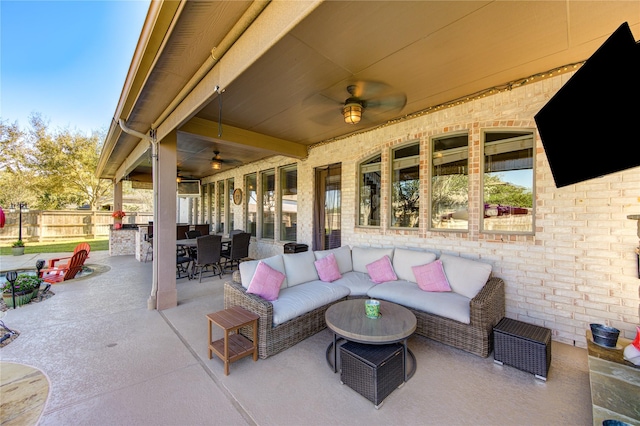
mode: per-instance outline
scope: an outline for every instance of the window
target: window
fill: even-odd
[[[280,240],[285,241],[297,241],[297,166],[290,166],[280,169],[280,180],[281,202]]]
[[[257,187],[256,174],[253,173],[245,176],[245,184],[246,192],[245,196],[246,210],[246,232],[250,232],[252,236],[256,236],[256,226],[257,222],[256,218],[257,210]]]
[[[227,220],[228,226],[228,232],[235,229],[234,224],[234,203],[233,199],[234,185],[234,179],[230,177],[227,181],[227,196],[228,206],[227,212],[228,216]]]
[[[392,151],[391,190],[391,216],[390,227],[419,227],[419,191],[420,187],[419,164],[419,142],[414,144],[397,148]]]
[[[533,232],[533,194],[534,136],[532,131],[485,131],[484,136],[484,172],[483,181],[484,195],[483,199],[484,203],[483,231],[530,233]]]
[[[469,151],[467,134],[460,134],[432,139],[431,184],[431,229],[440,229],[468,230],[469,185],[468,172],[468,155]]]
[[[225,204],[225,200],[224,181],[217,181],[217,190],[216,195],[217,199],[216,208],[216,233],[224,233]]]
[[[274,233],[276,197],[275,188],[275,171],[273,170],[266,171],[261,172],[261,186],[262,208],[262,227],[261,238],[266,238],[273,239],[275,235]]]
[[[205,188],[205,199],[203,213],[203,223],[209,224],[212,223],[213,215],[213,206],[212,197],[215,192],[214,184],[207,184]]]
[[[380,205],[381,183],[381,155],[379,154],[367,160],[366,160],[359,165],[359,186],[358,225],[363,226],[380,226]]]

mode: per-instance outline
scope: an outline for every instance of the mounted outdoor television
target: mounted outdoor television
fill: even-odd
[[[623,23],[534,117],[557,188],[635,167],[640,165],[640,134],[637,129],[640,112],[640,44],[635,41],[628,24]]]
[[[200,197],[200,180],[183,180],[177,184],[177,190],[178,196],[183,197]]]

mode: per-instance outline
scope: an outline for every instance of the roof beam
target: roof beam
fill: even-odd
[[[143,156],[145,156],[150,148],[151,144],[148,140],[141,139],[134,149],[132,151],[124,160],[116,172],[114,178],[116,182],[120,181],[130,174],[140,163],[143,159]]]
[[[178,131],[197,135],[201,137],[213,140],[220,140],[241,147],[246,147],[268,152],[274,155],[281,155],[299,159],[306,158],[308,153],[308,148],[304,145],[239,128],[222,124],[222,137],[219,137],[216,131],[218,128],[218,123],[205,119],[194,117],[182,126]]]

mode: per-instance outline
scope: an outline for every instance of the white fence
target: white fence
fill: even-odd
[[[105,237],[109,237],[109,231],[114,221],[110,211],[73,210],[65,211],[42,211],[32,210],[26,213],[22,213],[22,239],[26,242],[41,242],[61,240]],[[19,222],[19,212],[11,213],[5,210],[6,223],[4,227],[0,229],[0,243],[4,245],[12,242],[18,239],[20,231]],[[153,213],[141,212],[126,212],[126,216],[122,220],[122,224],[142,224],[147,225],[149,221],[153,220]]]

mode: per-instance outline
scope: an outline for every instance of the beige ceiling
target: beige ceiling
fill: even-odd
[[[149,155],[141,151],[140,138],[121,132],[116,121],[122,117],[129,127],[143,134],[157,128],[160,139],[171,129],[178,127],[178,166],[183,176],[202,178],[213,174],[210,163],[216,149],[225,161],[223,169],[278,154],[304,157],[307,146],[356,132],[494,87],[573,63],[584,61],[624,22],[628,22],[637,40],[640,33],[640,1],[371,1],[290,2],[256,3],[245,1],[198,1],[153,3],[98,166],[99,177],[145,179],[139,175],[149,173]],[[407,97],[402,109],[366,108],[360,125],[344,124],[340,108],[348,96],[347,86],[357,82],[367,82],[364,98],[376,98],[398,93]],[[208,71],[194,79],[194,76],[212,54],[224,53]],[[221,52],[224,40],[241,25],[243,35]],[[179,93],[190,80],[195,82],[192,90]],[[246,17],[245,11],[257,9],[255,20]],[[225,91],[220,96],[215,91],[215,84]]]

